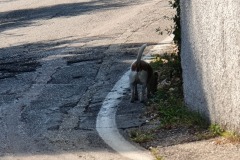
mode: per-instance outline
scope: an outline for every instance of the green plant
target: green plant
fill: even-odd
[[[130,137],[134,142],[139,143],[144,143],[149,141],[153,139],[153,135],[149,132],[144,132],[140,130],[136,129],[137,130],[132,130],[130,133]]]
[[[169,2],[170,6],[176,10],[176,14],[172,17],[170,17],[164,16],[165,19],[172,20],[174,22],[173,26],[171,26],[165,30],[169,35],[171,34],[175,35],[174,36],[173,40],[176,45],[177,48],[176,53],[178,60],[179,63],[177,64],[176,69],[178,69],[182,74],[181,61],[181,22],[180,24],[181,17],[180,0],[170,0]],[[164,31],[162,31],[161,27],[160,27],[156,29],[156,33],[157,32],[162,35]],[[182,78],[181,76],[180,78]]]
[[[221,135],[225,132],[224,131],[219,125],[215,124],[211,124],[209,128],[210,132],[215,136],[223,136]]]
[[[206,128],[207,124],[207,122],[202,118],[200,114],[193,112],[187,109],[184,105],[181,99],[176,99],[172,97],[171,97],[166,101],[163,102],[165,103],[159,103],[159,114],[161,122],[161,127],[169,129],[182,126],[189,128],[192,127],[201,129]]]
[[[163,160],[163,157],[159,155],[159,153],[157,149],[152,147],[150,149],[151,152],[154,156],[156,160]]]
[[[177,67],[180,62],[179,61],[176,54],[166,54],[156,57],[156,60],[151,63],[151,65],[154,69],[155,70],[159,70],[159,81],[161,82],[159,86],[158,90],[155,96],[152,100],[153,101],[157,103],[158,102],[165,100],[174,96],[175,99],[181,99],[181,101],[183,100],[182,85],[181,76],[181,72],[178,67]],[[162,84],[163,82],[167,84]],[[170,85],[165,85],[168,84]]]
[[[228,131],[225,130],[220,127],[220,125],[216,124],[211,124],[209,127],[209,133],[203,134],[205,140],[206,139],[207,139],[220,136],[224,138],[225,138],[225,142],[222,142],[224,143],[228,142],[233,143],[238,143],[239,145],[240,141],[240,135],[234,132]],[[220,143],[222,143],[221,140],[219,141],[221,142],[217,141]]]
[[[240,143],[240,135],[234,132],[226,131],[222,133],[222,136],[226,138],[226,139],[232,143]]]
[[[169,1],[170,5],[175,9],[176,9],[176,14],[173,18],[174,24],[173,29],[174,39],[174,43],[177,44],[179,53],[180,56],[181,44],[181,30],[180,15],[180,0],[171,0],[173,1]]]
[[[161,83],[160,84],[158,90],[155,95],[151,100],[151,103],[158,106],[157,111],[160,118],[161,124],[160,128],[165,128],[170,129],[179,126],[201,128],[207,128],[208,124],[200,114],[191,111],[187,109],[187,108],[184,104],[183,98],[182,87],[181,72],[178,66],[180,63],[177,54],[163,54],[165,55],[157,56],[155,61],[150,64],[156,70],[160,70],[160,75],[159,75]],[[167,84],[162,84],[163,82],[167,81]]]
[[[178,49],[178,53],[180,56],[181,44],[181,31],[180,14],[180,0],[169,0],[169,2],[170,6],[176,10],[176,14],[172,17],[164,16],[164,19],[171,20],[174,22],[174,25],[169,27],[170,28],[167,28],[163,31],[160,26],[156,29],[156,33],[157,32],[162,35],[165,30],[170,36],[170,34],[174,34],[174,39],[173,39],[175,44],[177,45]]]

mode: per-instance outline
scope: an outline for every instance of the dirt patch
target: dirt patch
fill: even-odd
[[[235,160],[240,158],[240,144],[236,143],[234,144],[230,142],[224,137],[219,137],[213,138],[206,140],[199,140],[201,139],[200,135],[208,131],[202,131],[201,133],[197,133],[191,128],[179,127],[171,129],[159,129],[159,120],[153,120],[149,122],[138,128],[133,128],[125,130],[125,132],[133,141],[138,142],[143,147],[151,151],[157,159],[170,160],[187,160],[185,159],[198,160],[208,159],[215,160],[222,159]],[[138,137],[140,139],[134,139],[134,134],[139,133]],[[141,140],[139,137],[145,137]]]

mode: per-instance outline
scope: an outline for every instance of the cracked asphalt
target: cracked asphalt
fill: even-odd
[[[98,135],[95,128],[96,117],[104,99],[114,85],[125,72],[136,57],[138,48],[144,43],[148,43],[148,50],[162,40],[167,35],[159,35],[155,32],[158,27],[165,28],[172,23],[163,17],[173,13],[168,4],[168,0],[150,0],[146,1],[140,0],[114,0],[110,1],[102,0],[50,0],[46,1],[28,0],[0,0],[0,114],[0,160],[7,160],[69,159],[106,160],[122,160],[127,159],[120,156],[104,143]],[[118,120],[120,129],[139,126],[143,121],[138,117],[145,108],[139,104],[134,104],[130,110],[125,107],[131,107],[129,102],[129,94],[122,98],[124,102],[119,113]]]

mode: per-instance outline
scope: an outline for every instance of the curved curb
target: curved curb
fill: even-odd
[[[96,129],[99,135],[105,142],[107,144],[121,155],[130,159],[135,160],[152,160],[154,159],[152,155],[148,151],[135,146],[126,140],[124,138],[119,132],[117,127],[115,118],[118,105],[121,101],[121,99],[127,91],[128,87],[129,89],[129,84],[128,80],[130,71],[127,71],[121,78],[114,86],[112,90],[108,94],[103,102],[102,106],[98,114],[96,122]],[[159,43],[164,43],[166,44],[164,45],[155,46],[153,50],[157,50],[162,49],[167,47],[166,43],[171,43],[172,41],[172,36],[168,37]]]
[[[115,117],[117,109],[118,104],[121,102],[121,98],[126,91],[127,87],[129,89],[128,76],[130,72],[128,70],[122,77],[115,85],[111,91],[106,97],[100,110],[97,117],[96,128],[101,138],[112,148],[123,156],[131,159],[138,160],[152,160],[151,155],[147,153],[143,153],[148,151],[141,150],[124,139],[122,135],[119,132],[116,124]]]

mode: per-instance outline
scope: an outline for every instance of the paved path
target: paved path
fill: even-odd
[[[104,159],[125,160],[104,143],[98,135],[95,128],[96,116],[105,97],[117,81],[127,69],[136,55],[137,48],[143,43],[148,43],[151,47],[165,37],[156,34],[155,29],[159,27],[163,28],[171,23],[162,17],[170,13],[167,0],[158,1],[154,0],[145,1],[141,0],[136,1],[126,0],[121,1],[115,0],[110,1],[66,0],[53,1],[21,0],[16,1],[2,0],[0,6],[0,89],[0,160],[28,160],[53,159],[88,159]]]

